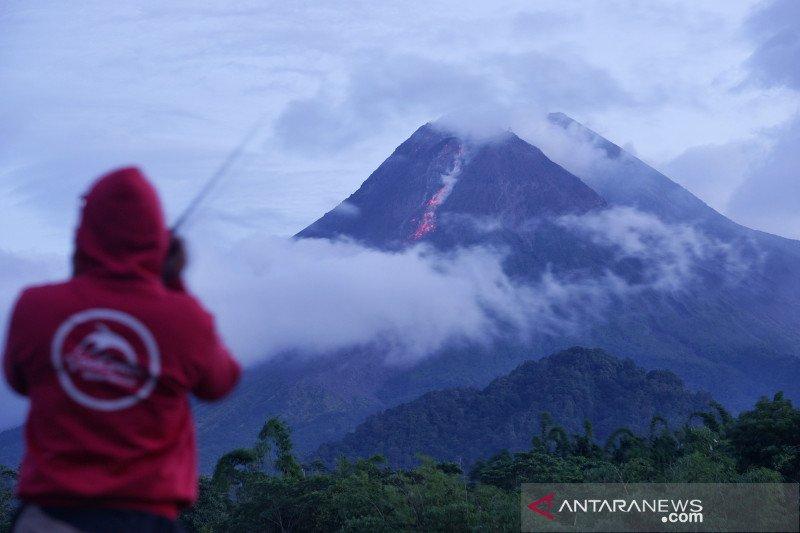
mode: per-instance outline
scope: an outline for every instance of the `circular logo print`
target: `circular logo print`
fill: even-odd
[[[116,310],[99,308],[82,311],[71,316],[59,326],[52,341],[51,354],[53,364],[62,388],[75,402],[92,409],[106,411],[120,410],[129,407],[146,398],[151,394],[160,373],[160,354],[153,335],[140,321],[125,313]]]

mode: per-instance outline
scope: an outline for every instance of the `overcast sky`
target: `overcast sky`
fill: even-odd
[[[259,121],[259,134],[201,214],[190,236],[196,242],[293,234],[351,193],[419,125],[450,113],[496,115],[511,126],[534,120],[544,111],[563,111],[638,155],[739,223],[800,239],[800,2],[794,0],[758,1],[636,0],[484,2],[235,2],[88,2],[5,0],[0,7],[0,304],[5,310],[21,284],[64,273],[76,217],[77,197],[98,174],[115,166],[134,163],[143,166],[160,188],[168,214],[173,218],[246,131]]]
[[[167,208],[174,215],[251,124],[262,118],[264,127],[205,214],[231,223],[236,231],[291,235],[355,189],[384,158],[420,124],[449,112],[476,108],[512,110],[517,122],[544,110],[562,110],[636,153],[739,222],[789,236],[800,237],[797,151],[800,78],[800,2],[707,1],[453,2],[348,2],[344,8],[330,3],[230,2],[30,2],[9,0],[0,9],[0,250],[16,253],[63,253],[68,249],[78,195],[99,172],[123,163],[142,164],[163,191]]]

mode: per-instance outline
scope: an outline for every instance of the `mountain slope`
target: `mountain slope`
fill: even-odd
[[[704,282],[673,301],[669,306],[681,309],[677,313],[647,305],[646,314],[661,321],[668,320],[669,328],[666,332],[680,337],[682,344],[694,345],[691,351],[739,370],[745,379],[741,385],[746,389],[757,389],[759,383],[772,382],[774,388],[784,388],[795,398],[800,392],[793,382],[798,375],[797,366],[800,355],[800,256],[800,242],[754,230],[733,222],[663,174],[608,140],[562,113],[552,113],[548,117],[551,122],[564,129],[575,143],[588,143],[606,156],[574,170],[567,160],[562,162],[580,175],[581,179],[598,192],[613,206],[628,206],[653,215],[677,228],[688,227],[728,248],[746,269],[734,284],[727,278],[718,276],[719,265],[700,265],[709,275],[704,275]],[[620,313],[612,318],[631,330],[630,317]],[[699,384],[700,380],[684,371],[683,377],[692,383]],[[712,391],[728,401],[725,391]],[[733,407],[743,407],[746,402],[735,401]]]
[[[21,460],[23,452],[23,434],[22,427],[14,427],[0,432],[0,465],[12,468],[16,468],[19,464]]]
[[[684,423],[691,413],[706,409],[710,396],[688,391],[677,376],[667,371],[645,371],[629,360],[615,358],[600,350],[573,348],[536,361],[525,362],[506,376],[497,378],[481,391],[471,388],[449,389],[429,393],[415,400],[371,416],[340,441],[322,446],[317,454],[329,463],[341,456],[351,458],[382,454],[393,465],[407,467],[415,465],[418,452],[442,460],[455,461],[468,466],[480,458],[489,456],[503,449],[520,450],[529,448],[532,436],[538,433],[541,412],[548,412],[556,423],[571,431],[579,431],[585,419],[592,421],[595,435],[602,439],[623,425],[641,434],[646,434],[651,418],[657,414],[674,424]]]
[[[631,206],[656,215],[665,221],[687,223],[710,222],[718,226],[722,226],[733,223],[678,184],[605,138],[562,113],[552,113],[547,116],[550,122],[564,129],[578,142],[589,143],[601,151],[606,157],[606,161],[600,160],[588,170],[584,168],[580,173],[583,180],[612,204]]]

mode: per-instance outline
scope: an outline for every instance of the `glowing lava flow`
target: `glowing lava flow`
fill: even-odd
[[[453,169],[448,173],[441,176],[443,184],[431,198],[425,203],[425,211],[415,231],[411,236],[411,240],[415,241],[419,240],[436,228],[436,211],[439,206],[443,204],[451,192],[462,169],[462,161],[463,149],[461,147],[456,153]]]

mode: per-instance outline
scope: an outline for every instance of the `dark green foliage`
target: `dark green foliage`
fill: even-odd
[[[747,469],[757,467],[761,467],[777,471],[793,482],[800,482],[800,410],[794,408],[791,401],[784,398],[782,393],[777,393],[772,400],[765,398],[760,399],[753,410],[742,413],[731,426],[728,432],[732,443],[737,453],[740,468]]]
[[[10,530],[10,522],[12,518],[15,506],[13,488],[17,476],[16,472],[3,466],[0,466],[0,533],[5,533]]]
[[[275,468],[286,477],[297,477],[301,475],[301,470],[300,466],[292,454],[292,443],[289,431],[286,426],[277,419],[273,418],[266,423],[259,434],[257,448],[262,458],[270,453],[273,444],[276,452]]]
[[[623,427],[611,433],[602,447],[597,443],[590,423],[585,422],[582,432],[571,433],[555,423],[549,414],[541,413],[538,434],[532,438],[530,450],[513,453],[504,450],[486,461],[478,461],[466,479],[457,463],[438,463],[420,456],[420,465],[410,470],[393,470],[381,455],[352,461],[341,457],[334,468],[327,470],[319,463],[302,469],[293,457],[288,427],[274,418],[266,423],[254,448],[234,451],[221,458],[213,478],[202,478],[199,503],[180,518],[187,528],[198,531],[519,531],[519,485],[528,482],[779,482],[793,479],[796,472],[797,429],[800,412],[779,394],[773,400],[761,399],[754,409],[734,418],[719,405],[711,402],[709,411],[695,412],[673,429],[663,417],[652,416],[645,437]],[[276,448],[275,460],[265,460],[272,445]]]
[[[518,495],[495,487],[470,485],[463,477],[459,466],[451,463],[438,463],[425,459],[420,466],[410,471],[396,471],[387,467],[380,456],[354,461],[341,460],[331,472],[323,472],[318,468],[301,469],[293,457],[288,429],[279,420],[271,419],[264,427],[255,446],[229,453],[220,460],[213,478],[201,478],[200,499],[195,507],[182,515],[181,522],[192,531],[389,531],[406,530],[447,531],[480,529],[501,530],[518,529]],[[269,440],[277,447],[277,458],[273,464],[264,464],[265,443]]]
[[[683,482],[694,483],[729,482],[771,482],[790,481],[794,479],[797,456],[791,453],[799,447],[791,444],[797,436],[799,410],[795,409],[780,394],[771,402],[763,398],[753,411],[745,412],[735,419],[717,404],[711,404],[712,411],[695,413],[689,418],[703,420],[704,426],[686,424],[672,431],[662,417],[652,417],[648,438],[638,436],[626,428],[621,428],[610,435],[604,448],[600,448],[591,437],[589,424],[583,434],[568,435],[560,426],[552,427],[549,415],[542,417],[541,434],[534,438],[532,450],[513,454],[504,451],[485,461],[478,462],[470,475],[473,482],[492,485],[510,492],[526,482]]]

